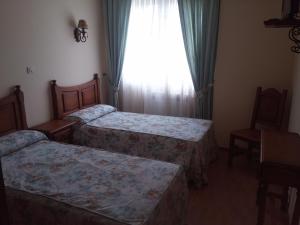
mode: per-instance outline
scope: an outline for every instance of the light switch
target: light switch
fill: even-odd
[[[26,73],[29,74],[33,74],[34,72],[34,71],[33,67],[27,66],[26,69]]]

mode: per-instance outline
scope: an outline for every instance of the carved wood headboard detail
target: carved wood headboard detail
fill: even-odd
[[[23,93],[20,88],[20,86],[16,86],[13,94],[12,94],[1,99],[0,100],[0,136],[6,135],[7,134],[18,130],[27,129],[27,125],[26,118],[24,103],[24,97]]]
[[[54,119],[62,119],[69,114],[77,111],[100,103],[99,83],[99,79],[98,74],[94,74],[94,79],[86,83],[75,86],[63,87],[57,85],[55,80],[51,81],[50,86],[51,84],[51,89],[53,105]]]

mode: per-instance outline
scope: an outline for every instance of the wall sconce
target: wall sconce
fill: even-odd
[[[87,31],[86,31],[88,28],[87,22],[84,20],[79,20],[78,26],[75,28],[74,33],[75,40],[78,42],[86,42],[86,41],[88,37]]]

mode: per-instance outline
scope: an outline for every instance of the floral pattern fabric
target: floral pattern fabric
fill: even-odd
[[[113,112],[77,128],[74,133],[74,143],[87,146],[101,148],[109,151],[116,152],[153,159],[165,161],[178,164],[183,166],[190,181],[194,183],[198,187],[207,183],[207,169],[210,162],[216,158],[217,150],[214,137],[213,122],[206,120],[152,115],[118,112]]]
[[[116,111],[116,108],[109,105],[100,104],[90,107],[74,112],[64,118],[67,120],[72,121],[77,121],[81,124],[84,124],[101,117],[109,113]]]
[[[18,150],[25,147],[42,140],[47,140],[48,138],[42,133],[37,131],[29,130],[22,130],[7,135],[5,136],[0,137],[0,157],[9,154]]]
[[[103,127],[113,129],[143,133],[162,136],[183,140],[196,142],[200,140],[211,126],[213,122],[206,120],[202,120],[189,118],[179,117],[164,116],[144,114],[121,112],[116,112],[108,114],[103,118],[99,118],[88,123],[89,126],[98,127]]]
[[[13,224],[39,224],[52,225],[56,224],[89,225],[156,225],[160,224],[169,225],[177,224],[184,225],[187,202],[187,190],[184,173],[181,166],[173,164],[99,150],[89,148],[46,141],[41,141],[2,158],[3,171],[5,184],[8,188],[8,201],[9,209],[12,214]]]

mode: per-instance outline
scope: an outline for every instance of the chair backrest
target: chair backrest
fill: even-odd
[[[282,123],[284,115],[286,101],[287,95],[287,90],[284,90],[281,92],[273,88],[269,88],[262,91],[262,87],[258,87],[257,89],[255,103],[251,123],[251,128],[253,129],[258,127],[261,128],[265,128],[282,129]]]
[[[2,171],[1,161],[1,157],[0,159],[0,225],[9,225],[8,211],[6,199],[6,196],[4,182]]]

